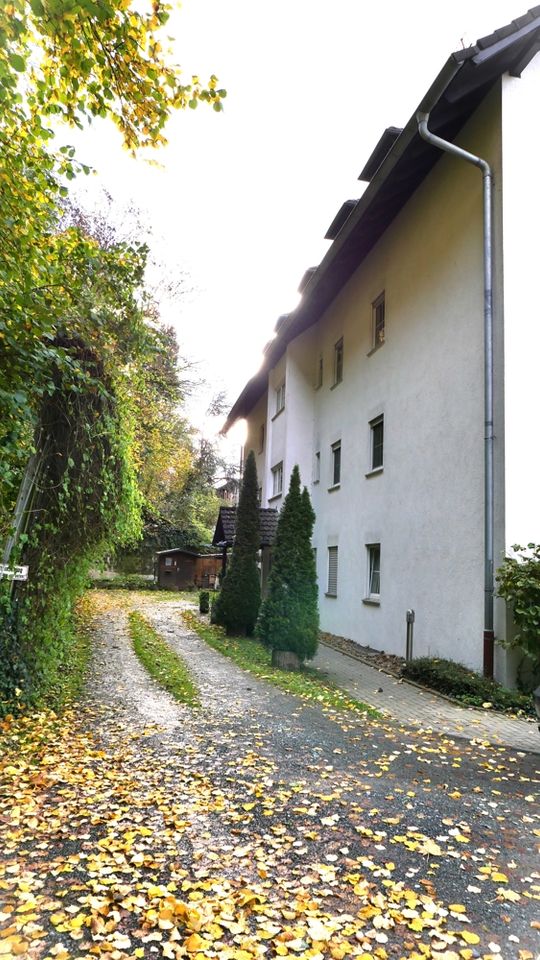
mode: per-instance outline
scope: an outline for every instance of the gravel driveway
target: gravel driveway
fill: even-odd
[[[0,839],[8,854],[0,882],[8,907],[0,917],[17,940],[15,953],[69,960],[70,956],[152,957],[236,960],[284,956],[307,960],[353,957],[472,960],[476,957],[530,960],[539,949],[538,757],[475,741],[470,743],[308,704],[239,669],[192,633],[181,618],[182,603],[135,594],[122,598],[100,594],[95,622],[95,652],[85,695],[71,724],[54,720],[54,736],[41,732],[40,768],[19,749],[8,770],[20,787],[8,793],[11,813],[0,819]],[[200,692],[200,709],[178,704],[148,677],[133,653],[127,629],[129,609],[138,609],[186,661]]]
[[[263,789],[278,793],[298,783],[312,800],[294,811],[289,801],[271,805],[272,817],[260,809],[248,815],[234,834],[258,843],[276,821],[285,825],[291,842],[280,847],[281,868],[296,871],[306,825],[315,822],[320,831],[321,821],[338,813],[338,821],[325,826],[308,851],[324,860],[330,851],[348,849],[339,859],[371,856],[375,863],[393,861],[392,882],[404,880],[420,891],[430,882],[443,902],[465,904],[474,929],[502,948],[504,957],[519,957],[519,949],[538,949],[537,931],[529,925],[539,910],[538,842],[533,831],[540,826],[536,800],[540,777],[538,757],[476,742],[468,743],[442,735],[427,735],[389,721],[376,721],[316,709],[246,673],[212,649],[187,628],[181,617],[182,603],[144,600],[143,604],[131,601],[184,659],[199,688],[202,706],[196,713],[176,704],[147,677],[132,653],[125,626],[125,612],[103,618],[98,631],[100,646],[92,686],[92,698],[107,699],[111,708],[122,715],[122,722],[138,727],[154,722],[162,729],[144,742],[169,772],[177,764],[178,748],[186,749],[189,768],[207,776],[235,803]],[[438,844],[446,855],[429,858],[415,850],[415,833]],[[206,851],[223,841],[223,823],[219,822],[217,841],[211,826]],[[502,900],[496,891],[506,887],[518,891],[519,901]],[[488,878],[498,874],[507,878],[502,888]],[[518,937],[519,947],[507,938]]]

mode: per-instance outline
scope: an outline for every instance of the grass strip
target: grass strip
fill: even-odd
[[[328,680],[323,679],[315,669],[304,666],[297,672],[285,671],[272,666],[271,661],[271,651],[255,638],[227,636],[222,628],[203,622],[193,611],[182,611],[181,615],[189,627],[214,649],[233,660],[237,665],[287,692],[334,710],[360,712],[374,718],[381,718],[379,711],[361,701],[355,699]]]
[[[157,681],[161,686],[177,700],[193,707],[199,706],[199,698],[198,691],[183,661],[157,633],[140,613],[134,611],[129,614],[129,630],[135,652],[139,660],[153,679]]]

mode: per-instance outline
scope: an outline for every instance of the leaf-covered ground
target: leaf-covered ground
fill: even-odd
[[[97,598],[96,650],[86,696],[67,717],[44,714],[3,722],[1,733],[0,893],[1,955],[67,958],[73,957],[228,958],[400,958],[454,960],[488,957],[532,960],[539,948],[539,757],[440,736],[429,739],[385,721],[314,707],[246,674],[188,631],[174,602],[153,604],[133,596],[126,602],[110,596]],[[196,710],[173,702],[144,672],[131,650],[125,607],[144,604],[144,614],[185,658],[199,691],[202,707]]]

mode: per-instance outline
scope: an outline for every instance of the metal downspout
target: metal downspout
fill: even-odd
[[[493,422],[493,275],[492,188],[493,178],[490,166],[486,161],[452,143],[435,135],[428,130],[429,112],[417,112],[418,133],[424,140],[443,151],[451,154],[480,168],[483,177],[484,297],[484,415],[485,419],[484,468],[484,629],[483,664],[484,675],[492,678],[494,662],[494,445]]]

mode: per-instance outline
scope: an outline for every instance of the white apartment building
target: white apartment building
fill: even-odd
[[[540,540],[540,480],[538,374],[540,325],[538,299],[540,200],[540,6],[509,25],[450,57],[404,129],[388,128],[359,177],[369,183],[360,199],[343,204],[327,234],[332,242],[321,264],[303,276],[301,302],[293,313],[280,318],[261,367],[236,400],[225,427],[244,417],[248,427],[246,451],[255,450],[263,507],[280,507],[295,462],[311,495],[316,517],[313,545],[316,550],[322,630],[389,652],[404,654],[406,610],[415,610],[414,655],[446,656],[489,673],[493,633],[500,639],[512,625],[503,603],[492,596],[493,573],[511,544]],[[512,658],[495,644],[495,675],[504,682],[512,681]],[[428,130],[445,143],[430,142]],[[492,270],[492,312],[488,287]],[[489,163],[479,168],[473,158]]]

